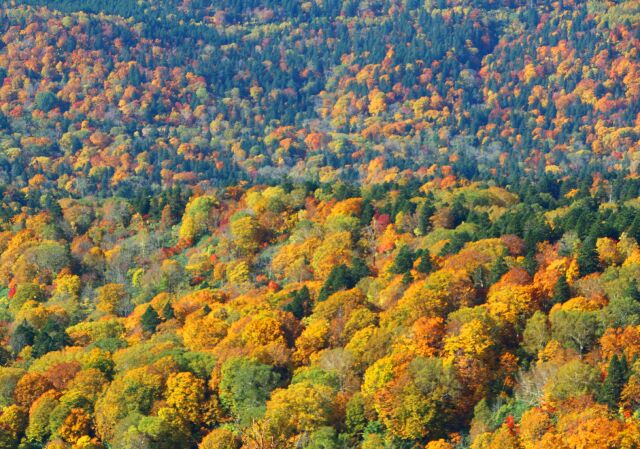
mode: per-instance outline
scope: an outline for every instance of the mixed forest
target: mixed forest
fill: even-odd
[[[6,0],[0,8],[0,449],[640,449],[640,0],[163,0]]]

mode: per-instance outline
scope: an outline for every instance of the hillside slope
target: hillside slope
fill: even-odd
[[[640,179],[637,172],[640,131],[640,3],[636,1],[545,2],[441,0],[301,1],[14,0],[0,8],[0,449],[640,449]]]

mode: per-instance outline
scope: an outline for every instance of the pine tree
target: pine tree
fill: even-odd
[[[391,269],[392,273],[401,274],[408,272],[412,268],[414,259],[414,254],[412,250],[407,246],[403,245],[399,250],[394,260],[393,265]]]
[[[453,226],[456,227],[462,223],[466,218],[469,212],[469,211],[464,205],[461,198],[457,197],[451,207],[451,214],[453,218]]]
[[[33,353],[34,357],[39,357],[49,352],[61,349],[67,344],[69,339],[66,333],[65,327],[55,319],[49,319],[40,331],[35,336],[33,342]]]
[[[536,272],[537,270],[538,264],[535,258],[535,254],[531,252],[526,254],[523,264],[523,268],[531,275],[533,276]]]
[[[161,314],[162,314],[162,318],[166,321],[174,318],[175,314],[170,302],[167,302],[163,308]]]
[[[433,269],[433,265],[429,251],[426,248],[421,251],[420,261],[416,268],[419,273],[426,274],[430,273]]]
[[[551,240],[552,234],[551,230],[544,220],[538,216],[535,216],[527,221],[524,227],[524,234],[525,250],[528,252],[535,252],[538,243]]]
[[[353,288],[361,278],[368,276],[370,273],[365,261],[359,258],[354,258],[351,268],[344,264],[341,264],[333,268],[319,293],[318,300],[323,302],[332,294],[344,288]]]
[[[640,240],[640,216],[636,216],[629,227],[626,232],[629,236],[637,240]]]
[[[373,205],[370,201],[365,201],[364,206],[363,204],[362,211],[360,217],[360,222],[362,226],[366,226],[370,224],[373,217],[375,213],[375,209]]]
[[[369,276],[370,273],[369,268],[364,260],[360,258],[355,258],[350,269],[351,275],[351,286],[355,286],[358,281],[364,277]]]
[[[311,310],[311,303],[310,294],[308,289],[305,285],[303,288],[297,291],[292,292],[291,297],[291,301],[283,307],[283,310],[290,312],[298,319],[301,319],[309,314]]]
[[[325,301],[330,295],[343,288],[346,288],[350,284],[351,278],[351,273],[348,267],[344,264],[340,264],[332,269],[319,294],[318,301]]]
[[[160,318],[158,314],[153,307],[149,306],[147,308],[141,317],[141,325],[144,331],[150,333],[155,332],[156,328],[161,322]]]
[[[10,122],[8,118],[4,113],[0,112],[0,130],[10,130]]]
[[[12,334],[10,340],[10,345],[13,350],[16,354],[20,352],[24,347],[32,345],[35,335],[34,329],[25,321],[22,321],[15,329]]]
[[[560,276],[554,287],[553,294],[552,303],[557,304],[562,303],[570,299],[571,295],[570,288],[567,282],[566,276],[562,275],[564,276]]]
[[[502,276],[507,273],[509,268],[503,255],[500,255],[492,265],[489,275],[489,283],[493,284],[499,281]]]
[[[595,272],[599,270],[598,254],[596,247],[596,241],[595,237],[589,236],[583,242],[577,256],[577,260],[580,272],[580,276],[584,276]]]
[[[600,394],[600,400],[612,408],[616,407],[620,398],[621,393],[627,379],[627,374],[628,368],[626,358],[620,360],[616,354],[611,359],[608,367],[607,376],[601,387]]]
[[[435,211],[435,208],[431,202],[428,200],[420,204],[418,208],[418,230],[420,235],[426,235],[431,229],[431,223],[430,219]]]

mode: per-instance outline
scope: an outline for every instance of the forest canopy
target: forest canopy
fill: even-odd
[[[0,449],[640,449],[640,158],[640,5],[639,1],[298,0],[163,1],[11,0],[0,8]]]

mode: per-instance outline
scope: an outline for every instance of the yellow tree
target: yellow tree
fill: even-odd
[[[219,204],[216,198],[210,195],[205,195],[192,198],[186,206],[179,231],[180,238],[186,241],[193,241],[198,238],[212,226],[217,225],[217,219],[216,212]]]
[[[491,315],[495,317],[498,321],[503,322],[513,327],[521,327],[528,316],[535,311],[537,304],[534,300],[532,287],[527,285],[519,285],[498,283],[492,286],[487,296],[487,307]]]
[[[185,419],[193,423],[199,423],[203,417],[202,406],[204,401],[205,391],[205,382],[190,372],[180,372],[169,376],[167,383],[166,401],[168,405],[172,407]]]
[[[105,313],[118,315],[123,313],[127,307],[127,297],[128,297],[125,286],[123,284],[111,283],[103,286],[97,289],[97,308]]]
[[[80,408],[72,408],[58,431],[61,437],[66,441],[73,444],[77,442],[81,437],[86,436],[90,433],[92,421],[90,417],[84,409]]]
[[[418,439],[437,436],[445,431],[443,423],[455,416],[461,391],[452,365],[438,358],[425,358],[419,357],[408,363],[396,368],[392,379],[374,394],[374,407],[382,421],[393,435],[402,439]]]
[[[323,319],[317,319],[310,323],[301,334],[298,338],[295,343],[296,348],[293,357],[296,362],[300,364],[308,363],[310,356],[314,353],[326,347],[328,341],[328,337],[330,329],[330,325],[328,321]]]
[[[238,449],[241,444],[241,440],[231,430],[221,427],[216,429],[215,429],[205,436],[199,445],[197,449]]]
[[[251,216],[246,216],[235,219],[231,224],[231,231],[233,238],[233,240],[236,245],[243,254],[250,254],[255,252],[260,246],[265,236],[265,231],[255,217]]]
[[[273,429],[277,429],[278,433],[288,438],[306,432],[310,432],[321,426],[329,424],[334,415],[334,404],[333,400],[335,393],[332,388],[324,385],[317,385],[306,382],[294,383],[287,388],[275,390],[267,404],[266,418]]]
[[[382,321],[391,325],[411,324],[421,317],[439,317],[444,316],[448,313],[461,307],[470,305],[475,297],[475,290],[472,281],[464,271],[447,269],[443,269],[433,273],[425,280],[413,283],[406,291],[395,307],[382,314]]]
[[[323,280],[327,278],[332,269],[345,261],[349,261],[352,257],[351,244],[352,239],[350,231],[341,231],[327,235],[320,245],[315,251],[311,262],[316,278]]]
[[[184,343],[187,348],[194,351],[203,350],[211,350],[226,336],[229,326],[223,318],[213,311],[202,317],[202,312],[194,312],[186,318],[184,326],[181,332]]]

